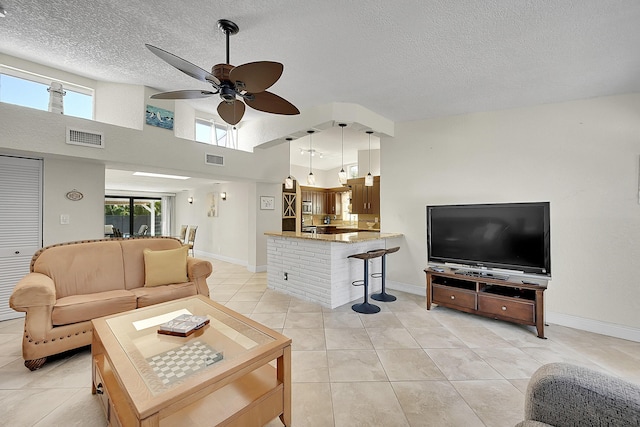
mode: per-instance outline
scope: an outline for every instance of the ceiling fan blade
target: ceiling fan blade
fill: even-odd
[[[242,118],[244,114],[245,110],[245,104],[241,101],[236,99],[236,100],[230,103],[224,101],[220,103],[217,109],[218,113],[223,120],[227,123],[231,125],[236,125]]]
[[[229,79],[236,84],[238,90],[245,90],[250,93],[258,93],[264,91],[275,83],[281,77],[283,70],[283,64],[277,62],[267,61],[260,61],[243,64],[232,69],[229,75]],[[242,82],[241,86],[236,82]]]
[[[149,98],[156,99],[194,99],[205,98],[216,94],[217,92],[204,91],[200,90],[181,90],[177,91],[165,92],[154,94]]]
[[[169,52],[149,44],[144,44],[148,49],[157,56],[169,64],[186,74],[200,81],[210,83],[217,87],[221,84],[217,78],[207,71]]]
[[[301,112],[293,104],[277,95],[267,91],[258,93],[251,94],[252,100],[245,98],[245,101],[248,106],[257,110],[275,114],[290,115],[296,115]]]

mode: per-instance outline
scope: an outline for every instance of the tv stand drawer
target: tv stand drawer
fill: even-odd
[[[478,311],[494,315],[498,317],[515,319],[530,324],[535,324],[535,303],[528,301],[522,301],[518,300],[485,295],[478,295]]]
[[[455,306],[475,310],[476,308],[476,293],[446,286],[433,285],[433,303],[440,304],[446,306]]]

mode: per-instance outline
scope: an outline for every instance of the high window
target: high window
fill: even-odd
[[[48,90],[55,79],[7,67],[0,67],[0,102],[8,103],[41,110],[48,111],[50,95]],[[85,87],[62,82],[65,94],[63,97],[64,113],[63,114],[93,120],[93,90]]]
[[[232,132],[229,132],[226,125],[217,124],[212,122],[211,120],[196,118],[195,125],[195,139],[196,141],[218,146],[236,149]]]

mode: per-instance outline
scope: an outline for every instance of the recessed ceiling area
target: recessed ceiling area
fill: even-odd
[[[333,169],[341,166],[342,162],[341,145],[342,139],[341,127],[335,126],[313,133],[311,143],[313,148],[317,153],[312,160],[314,169],[327,170]],[[348,126],[344,128],[344,165],[358,163],[358,151],[368,150],[369,146],[369,136],[362,130],[354,130]],[[290,157],[292,165],[309,167],[309,136],[305,136],[291,141]],[[374,134],[371,137],[371,150],[377,150],[380,148],[380,138]],[[318,154],[322,152],[322,157]]]
[[[134,175],[135,171],[106,168],[105,173],[105,191],[108,196],[109,191],[118,192],[145,192],[168,193],[177,193],[194,188],[211,185],[226,183],[226,181],[189,177],[189,179],[184,180]]]

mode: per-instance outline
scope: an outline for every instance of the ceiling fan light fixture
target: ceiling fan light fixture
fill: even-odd
[[[342,167],[340,171],[338,173],[338,178],[341,185],[346,185],[347,183],[347,174],[344,169],[344,128],[348,125],[345,123],[339,123],[340,128],[341,126],[342,138],[342,145],[341,143],[342,149],[341,148],[342,154]]]
[[[374,132],[370,130],[366,132],[369,136],[369,171],[366,177],[365,178],[365,186],[369,187],[373,187],[374,180],[370,170],[371,168],[371,134]]]
[[[211,85],[216,91],[186,90],[157,93],[151,97],[155,99],[196,99],[218,94],[221,100],[217,110],[222,120],[231,125],[235,125],[243,118],[245,110],[245,104],[256,110],[274,114],[287,115],[296,115],[301,113],[293,104],[277,95],[266,90],[278,81],[285,67],[281,63],[270,61],[260,61],[243,64],[236,67],[230,64],[230,57],[229,40],[230,36],[238,33],[239,28],[234,22],[224,19],[217,20],[219,29],[225,34],[226,42],[226,63],[214,65],[209,72],[167,51],[148,44],[145,45],[151,52],[170,65],[193,78]]]

